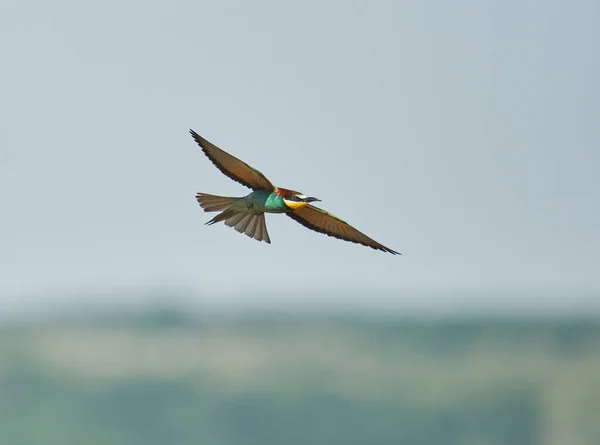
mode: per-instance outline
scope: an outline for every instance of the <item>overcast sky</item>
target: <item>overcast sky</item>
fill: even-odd
[[[1,0],[0,11],[0,296],[5,304],[15,297],[46,290],[99,289],[116,286],[176,286],[204,291],[232,290],[240,293],[287,288],[303,289],[454,290],[501,289],[581,291],[600,290],[600,30],[600,7],[597,1],[333,1],[106,1],[98,2]],[[188,134],[189,127],[264,173],[275,184],[322,198],[321,206],[404,256],[394,256],[314,233],[281,214],[266,217],[273,245],[256,242],[223,225],[203,226],[212,215],[202,212],[194,198],[196,191],[240,197],[250,191],[222,175],[206,158]]]

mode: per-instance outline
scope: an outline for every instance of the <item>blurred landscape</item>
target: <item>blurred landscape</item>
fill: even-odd
[[[204,314],[169,306],[133,311],[90,311],[73,314],[3,320],[0,333],[0,443],[12,445],[81,443],[86,444],[192,444],[215,445],[265,444],[480,445],[567,445],[600,444],[600,324],[594,316],[543,317],[477,316],[412,317],[306,312]]]

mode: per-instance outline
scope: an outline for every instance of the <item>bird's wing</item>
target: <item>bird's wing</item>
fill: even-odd
[[[335,216],[321,209],[310,205],[304,207],[288,213],[287,215],[309,229],[343,240],[364,245],[369,247],[396,255],[400,253],[388,248],[377,242]]]
[[[229,154],[202,137],[192,130],[190,130],[191,135],[202,149],[205,154],[223,174],[247,187],[256,190],[274,190],[275,187],[270,182],[262,173],[235,157]]]

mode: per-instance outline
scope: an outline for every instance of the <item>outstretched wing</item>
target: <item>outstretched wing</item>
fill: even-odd
[[[229,154],[202,137],[192,130],[190,130],[190,133],[205,154],[223,174],[247,187],[256,190],[268,190],[272,191],[275,187],[271,183],[262,173],[235,157]]]
[[[343,240],[364,245],[369,247],[396,255],[400,253],[388,248],[377,242],[335,216],[321,209],[310,205],[304,207],[288,213],[287,215],[309,229]]]

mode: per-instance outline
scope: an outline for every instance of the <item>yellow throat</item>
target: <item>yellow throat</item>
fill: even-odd
[[[299,201],[293,201],[283,198],[284,203],[289,207],[294,210],[296,210],[304,207],[308,205],[308,203],[307,202]]]

